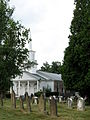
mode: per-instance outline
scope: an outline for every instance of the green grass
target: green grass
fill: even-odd
[[[74,109],[69,109],[67,108],[67,104],[63,104],[59,103],[58,106],[58,117],[51,117],[50,115],[46,115],[43,113],[42,113],[38,110],[38,106],[36,105],[31,105],[32,109],[32,112],[30,113],[27,112],[26,109],[23,111],[21,111],[19,105],[19,101],[17,101],[17,107],[16,109],[12,109],[11,107],[10,100],[4,100],[4,106],[2,109],[0,106],[0,120],[90,120],[90,106],[86,106],[86,110],[84,111],[77,111],[76,107],[72,108]],[[49,114],[49,110],[48,108],[48,112]],[[49,109],[48,105],[47,106]]]

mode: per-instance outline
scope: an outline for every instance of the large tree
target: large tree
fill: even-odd
[[[21,74],[24,67],[25,67],[25,63],[28,62],[28,49],[25,48],[26,41],[28,40],[29,43],[29,29],[27,29],[23,26],[17,21],[15,23],[15,21],[12,17],[12,16],[14,9],[9,7],[9,0],[0,0],[0,93],[2,98],[2,94],[9,90],[11,83],[11,79],[16,77],[16,76]]]
[[[44,71],[49,72],[51,71],[51,67],[48,62],[44,62],[46,63],[43,63],[43,65],[40,70]]]
[[[70,30],[71,34],[69,36],[69,45],[66,49],[65,52],[64,59],[62,67],[62,79],[64,80],[64,84],[66,88],[66,89],[71,90],[79,91],[82,95],[86,95],[90,97],[90,0],[76,0],[74,1],[75,7],[74,14],[73,21],[72,19]]]
[[[57,61],[53,61],[51,65],[47,62],[42,64],[44,65],[41,67],[42,72],[43,71],[50,72],[60,74],[61,72],[61,63]]]

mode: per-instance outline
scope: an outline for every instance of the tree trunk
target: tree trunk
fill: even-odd
[[[11,98],[12,109],[13,107],[15,110],[16,106],[16,102],[15,93],[12,89]]]
[[[2,91],[0,95],[1,103],[1,107],[3,107],[3,93]]]

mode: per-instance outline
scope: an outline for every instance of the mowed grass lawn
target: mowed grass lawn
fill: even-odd
[[[10,100],[4,100],[4,106],[2,109],[0,106],[0,120],[90,120],[90,106],[86,106],[86,110],[84,111],[77,111],[76,107],[72,108],[74,109],[69,109],[67,108],[67,104],[65,103],[58,103],[58,115],[57,117],[53,117],[49,115],[45,115],[45,114],[40,112],[38,109],[38,105],[31,105],[32,109],[32,112],[30,113],[27,112],[26,109],[23,111],[21,111],[19,105],[19,101],[17,101],[17,107],[16,109],[12,109],[11,107]],[[49,112],[49,107],[47,104],[48,114]],[[26,105],[25,103],[24,107]]]

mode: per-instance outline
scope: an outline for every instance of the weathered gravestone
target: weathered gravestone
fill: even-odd
[[[41,112],[45,112],[46,114],[46,99],[41,93],[41,95],[39,99],[39,104],[38,105],[39,109]]]
[[[20,109],[23,110],[24,110],[24,101],[23,96],[20,96]]]
[[[84,98],[81,97],[77,91],[76,94],[75,94],[78,99],[77,102],[77,110],[84,111],[85,109],[85,103],[86,97]]]
[[[11,102],[12,108],[16,108],[16,100],[15,93],[12,89],[11,98]]]
[[[38,104],[38,97],[35,96],[34,99],[34,103],[37,104]]]
[[[53,97],[51,97],[50,100],[50,115],[53,116],[57,116],[57,102],[55,98]]]
[[[31,108],[30,101],[30,96],[29,98],[27,91],[25,94],[26,101],[27,109],[28,112],[31,112]]]
[[[63,102],[62,101],[63,96],[58,96],[59,102]]]
[[[77,110],[84,111],[85,109],[85,100],[81,97],[79,97],[77,103]]]
[[[68,108],[72,108],[73,100],[72,98],[68,98],[67,100],[68,106]]]

